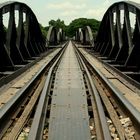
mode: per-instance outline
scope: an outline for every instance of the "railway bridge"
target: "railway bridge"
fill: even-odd
[[[63,29],[51,26],[48,31],[47,38],[44,37],[40,29],[40,26],[34,13],[28,5],[18,2],[8,2],[0,4],[0,139],[5,140],[67,140],[140,140],[140,4],[129,1],[116,2],[108,8],[102,19],[96,38],[93,38],[93,34],[90,27],[79,28],[75,33],[74,39],[69,39],[66,35]],[[8,26],[6,29],[3,22],[3,15],[9,13]],[[18,13],[19,20],[16,26],[16,20],[15,13]],[[130,16],[134,14],[135,20]],[[132,25],[132,19],[135,24]]]

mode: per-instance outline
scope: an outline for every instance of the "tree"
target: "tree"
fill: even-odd
[[[90,26],[92,30],[93,34],[94,38],[95,37],[99,28],[100,22],[95,19],[79,18],[74,20],[67,26],[65,25],[64,21],[59,19],[55,20],[51,20],[49,21],[49,26],[46,26],[48,27],[43,27],[40,23],[40,27],[42,32],[44,36],[47,36],[47,32],[49,28],[50,25],[51,26],[53,26],[57,28],[62,28],[66,34],[66,36],[71,37],[73,37],[74,36],[76,31],[80,28],[82,28],[86,26]]]
[[[79,30],[77,29],[82,28],[86,26],[90,26],[92,30],[93,33],[97,32],[99,28],[100,22],[95,19],[80,18],[78,19],[76,19],[71,22],[67,28],[66,35],[72,37],[75,35],[76,30]]]
[[[59,19],[55,20],[57,21],[53,20],[50,20],[49,22],[49,26],[53,26],[57,28],[62,28],[64,31],[66,26],[63,20],[62,21]]]
[[[40,28],[42,33],[45,39],[47,36],[47,27],[43,27],[40,23]]]

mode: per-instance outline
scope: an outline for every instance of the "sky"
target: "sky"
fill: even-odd
[[[40,23],[44,26],[47,26],[49,21],[52,19],[56,20],[56,19],[60,18],[62,21],[63,19],[66,25],[67,25],[73,20],[77,18],[93,18],[101,21],[104,14],[107,9],[114,3],[119,1],[121,0],[18,0],[18,1],[26,3],[33,11],[37,18],[39,22]],[[140,0],[130,0],[132,1],[140,3]],[[0,0],[0,3],[7,1],[8,0]]]

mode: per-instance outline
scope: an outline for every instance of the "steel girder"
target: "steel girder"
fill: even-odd
[[[65,41],[66,37],[65,39],[65,33],[62,28],[59,28],[59,29],[53,26],[50,26],[48,31],[47,36],[48,44],[51,45],[55,45],[53,46],[57,45],[62,42]]]
[[[75,36],[75,40],[78,42],[82,42],[83,38],[83,33],[81,28],[80,28],[76,31]]]
[[[83,44],[84,45],[90,45],[94,46],[94,41],[91,28],[88,26],[87,26],[83,28],[80,28],[76,31],[75,40]]]
[[[140,60],[139,62],[140,56],[140,4],[138,4],[134,2],[126,1],[128,2],[118,2],[112,5],[105,13],[101,23],[100,26],[96,40],[96,45],[95,43],[94,50],[97,52],[102,56],[108,59],[112,60],[113,64],[118,64],[124,67],[129,69],[129,67],[133,68],[137,71],[138,70],[140,70]],[[131,13],[135,14],[136,18],[136,24],[135,22],[134,32],[132,32],[132,28],[130,24],[130,14]],[[121,11],[125,12],[124,13],[124,17],[121,17]],[[121,19],[124,18],[124,22],[122,26],[121,24]],[[115,19],[115,23],[114,25],[113,19]],[[116,18],[113,17],[116,15]]]
[[[45,42],[46,44],[45,38],[43,38],[37,19],[33,12],[26,4],[18,2],[13,2],[9,1],[11,2],[6,2],[2,4],[0,4],[0,71],[11,70],[15,70],[17,66],[17,65],[21,65],[27,63],[27,61],[25,60],[32,59],[33,56],[34,57],[38,56],[45,51],[46,51],[46,49]],[[3,17],[5,13],[9,13],[8,26],[6,30],[5,32],[3,21]],[[15,15],[15,11],[18,11],[19,18],[17,27],[16,28],[15,19],[16,21]],[[23,22],[23,14],[25,14],[26,19]]]

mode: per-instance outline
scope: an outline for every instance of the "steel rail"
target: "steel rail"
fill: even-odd
[[[85,62],[86,60],[86,62],[98,76],[99,77],[101,78],[104,83],[108,88],[109,89],[112,91],[113,95],[113,96],[117,97],[114,99],[117,100],[124,106],[120,106],[126,109],[124,110],[126,111],[130,114],[129,116],[134,124],[137,126],[140,126],[140,112],[129,102],[117,88],[115,88],[113,84],[109,82],[109,81],[100,71],[85,58],[83,54],[79,51],[79,52],[82,57]]]
[[[45,52],[43,55],[38,58],[34,59],[33,58],[29,60],[33,61],[31,62],[28,64],[27,64],[23,67],[15,71],[11,74],[10,75],[8,74],[9,75],[4,75],[4,77],[0,79],[0,87],[1,87],[7,84],[13,80],[13,79],[17,78],[17,77],[28,69],[30,68],[42,59],[46,56],[50,54],[53,50],[48,50],[50,51]]]
[[[74,47],[75,46],[75,50],[77,54],[77,58],[78,58],[83,68],[84,74],[86,74],[88,80],[90,85],[91,91],[92,89],[92,94],[95,99],[97,110],[100,121],[101,128],[100,132],[97,132],[97,134],[100,133],[102,134],[102,140],[111,140],[111,137],[107,123],[104,111],[103,106],[101,102],[101,100],[98,92],[95,86],[95,84],[94,84],[90,74],[87,67],[81,57],[78,50],[75,45],[74,44],[73,42]],[[98,139],[98,134],[97,137]]]
[[[93,54],[96,53],[88,50],[85,50],[89,52],[87,53],[89,53],[94,57],[100,62],[102,63],[107,67],[115,72],[119,75],[125,80],[127,81],[132,85],[138,89],[140,89],[140,83],[130,77],[119,70],[113,66],[108,63],[107,63],[99,58],[98,57],[98,56]]]
[[[66,47],[67,43],[65,46],[65,47],[57,59],[49,70],[48,74],[46,78],[45,85],[40,96],[39,102],[37,106],[37,107],[33,121],[30,132],[29,133],[28,140],[41,140],[43,136],[43,132],[46,116],[48,104],[48,96],[49,88],[51,84],[51,82],[50,82],[52,77],[53,71],[54,73],[54,68],[57,67],[60,62],[63,55],[67,46]]]
[[[52,66],[52,64],[59,56],[63,50],[64,49],[64,45],[63,47],[49,62],[49,63],[44,65],[36,74],[24,87],[20,89],[18,93],[6,104],[1,108],[0,113],[0,138],[2,137],[6,130],[5,126],[6,127],[8,128],[9,124],[10,125],[9,121],[12,120],[11,115],[11,114],[13,111],[14,110],[15,112],[15,108],[18,108],[17,104],[18,106],[22,100],[23,101],[28,96],[27,93],[29,92],[27,92],[33,84],[34,82],[38,80],[38,79],[45,71],[48,66],[48,69],[51,64]]]

